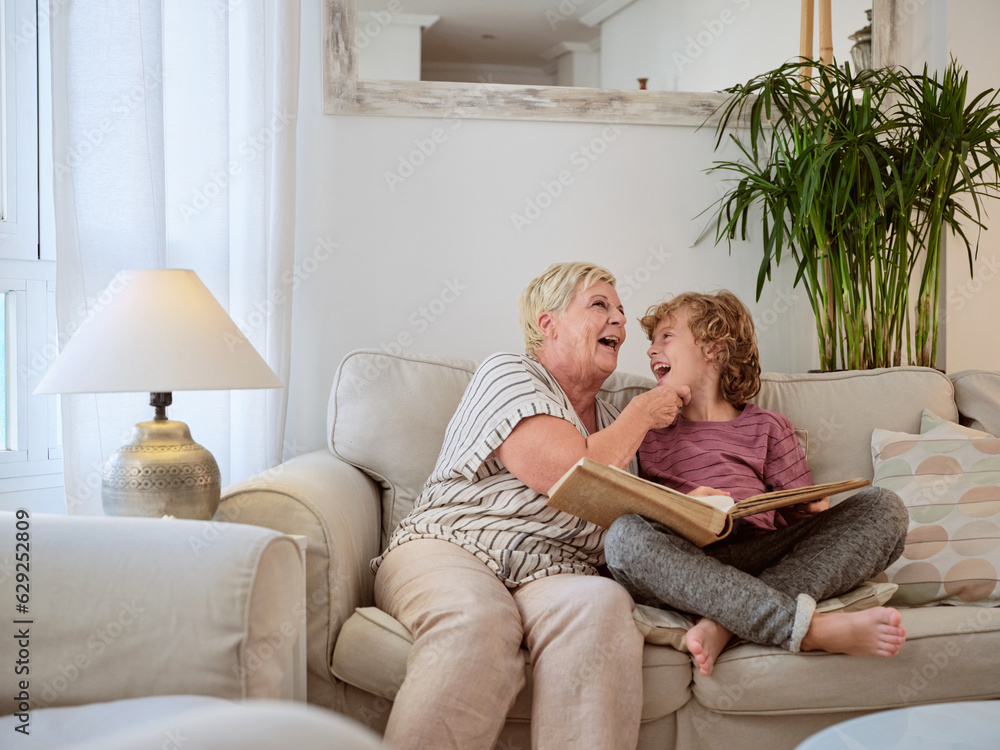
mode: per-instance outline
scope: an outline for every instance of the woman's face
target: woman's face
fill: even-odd
[[[569,365],[574,374],[582,379],[598,373],[606,377],[617,368],[619,350],[625,339],[625,315],[615,288],[605,281],[599,281],[586,288],[577,290],[563,315],[551,315],[551,325],[542,328],[545,335],[545,348]]]

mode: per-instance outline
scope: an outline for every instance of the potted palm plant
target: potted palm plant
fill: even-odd
[[[859,71],[808,61],[791,62],[731,89],[716,126],[716,151],[728,136],[738,150],[737,158],[715,162],[709,170],[728,174],[731,185],[714,206],[717,243],[745,238],[750,217],[760,215],[763,249],[757,282],[758,299],[773,267],[790,255],[796,265],[795,283],[805,287],[814,312],[822,370],[935,364],[944,230],[949,229],[962,241],[972,269],[984,220],[982,198],[1000,194],[1000,107],[993,89],[969,98],[967,75],[954,60],[940,75],[892,68]]]

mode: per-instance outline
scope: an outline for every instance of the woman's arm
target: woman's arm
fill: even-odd
[[[690,397],[690,391],[684,388],[679,392],[667,386],[658,386],[632,400],[611,425],[585,438],[569,421],[549,415],[538,415],[521,420],[495,452],[501,463],[516,477],[533,490],[546,495],[552,486],[571,466],[584,457],[623,469],[630,463],[648,430],[667,426],[673,422],[680,408]]]

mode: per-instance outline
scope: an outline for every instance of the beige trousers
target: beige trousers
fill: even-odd
[[[525,666],[520,650],[523,643],[530,653],[534,689],[531,724],[533,746],[536,750],[573,748],[633,749],[637,744],[642,702],[642,637],[632,618],[633,600],[623,588],[609,578],[566,574],[547,577],[510,590],[473,554],[452,543],[438,540],[412,540],[392,550],[381,563],[375,583],[376,604],[408,628],[414,637],[404,682],[397,693],[384,738],[392,748],[493,749],[512,704],[525,683]]]

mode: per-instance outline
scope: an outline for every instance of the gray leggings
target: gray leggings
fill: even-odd
[[[896,493],[872,486],[824,511],[784,528],[758,535],[735,533],[726,539],[700,549],[665,526],[637,515],[622,516],[610,528],[604,542],[609,571],[639,603],[669,608],[711,618],[745,640],[798,652],[817,601],[846,593],[885,570],[903,551],[909,521],[908,512]]]

